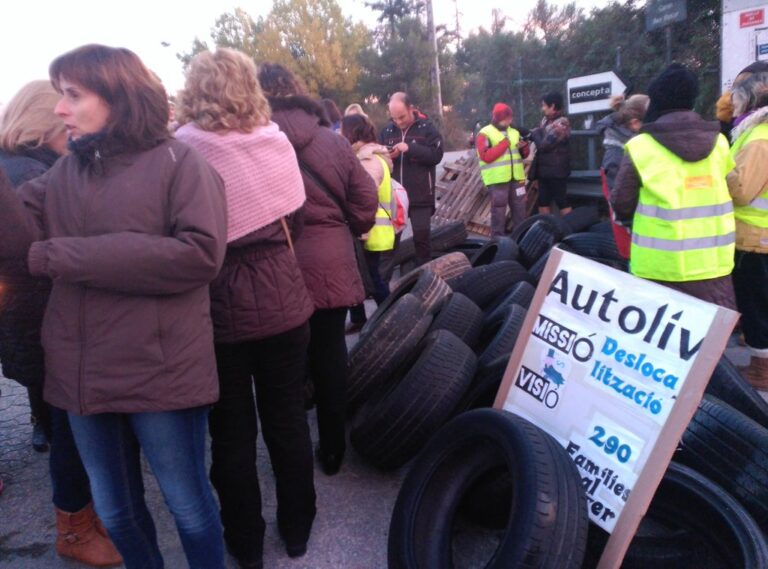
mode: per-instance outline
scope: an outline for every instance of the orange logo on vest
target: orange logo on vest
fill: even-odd
[[[684,187],[686,190],[709,189],[713,188],[714,182],[712,176],[707,175],[705,176],[686,177],[684,180]]]

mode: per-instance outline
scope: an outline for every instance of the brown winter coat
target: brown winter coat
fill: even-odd
[[[741,206],[748,205],[768,189],[768,140],[758,139],[750,142],[742,147],[735,157],[736,166],[728,175],[727,180],[730,192],[735,204]],[[745,223],[736,219],[736,246],[738,250],[764,254],[768,254],[768,229]],[[759,124],[768,123],[768,106],[760,109],[746,119],[734,129],[731,136],[733,143],[743,133]]]
[[[664,114],[657,120],[644,126],[640,131],[649,134],[658,142],[687,162],[695,162],[705,159],[713,150],[720,132],[719,123],[704,120],[694,111],[675,111]],[[628,154],[625,154],[616,177],[615,185],[610,191],[611,203],[617,219],[630,226],[638,203],[641,179]],[[735,310],[735,295],[730,274],[728,276],[705,280],[671,283],[666,281],[661,283],[703,300]]]
[[[46,174],[19,187],[18,193],[0,192],[0,256],[17,255],[29,248],[29,272],[53,278],[53,288],[43,321],[42,338],[46,359],[45,399],[54,406],[79,414],[176,410],[209,404],[218,398],[208,284],[218,274],[224,257],[226,238],[226,207],[221,178],[194,150],[177,141],[167,140],[147,151],[127,153],[100,151],[98,142],[58,161]]]
[[[347,140],[330,129],[322,107],[310,99],[298,96],[294,97],[268,99],[273,110],[272,119],[287,136],[294,147],[299,161],[320,178],[346,211],[346,216],[311,178],[302,170],[307,199],[304,209],[304,230],[295,245],[304,280],[317,309],[337,308],[358,304],[364,300],[364,291],[354,252],[352,233],[358,236],[370,230],[374,223],[378,203],[377,188],[372,179],[361,165]]]
[[[292,330],[306,322],[314,311],[314,306],[305,286],[300,269],[293,254],[289,248],[286,235],[279,220],[228,244],[225,260],[221,272],[211,284],[211,304],[215,341],[219,343],[234,343],[258,340]]]

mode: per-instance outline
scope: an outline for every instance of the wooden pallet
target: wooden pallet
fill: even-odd
[[[436,212],[432,219],[432,225],[440,225],[451,222],[458,221],[464,222],[468,231],[490,237],[490,199],[480,176],[477,154],[473,151],[468,151],[466,155],[453,163],[446,164],[442,175],[436,185]]]
[[[445,164],[443,172],[436,184],[436,211],[432,219],[432,225],[438,225],[458,221],[464,222],[468,232],[490,237],[491,233],[490,221],[491,213],[491,205],[489,195],[481,179],[477,154],[474,150],[470,150],[455,162]],[[529,183],[527,206],[527,214],[531,215],[536,203],[538,192],[536,187],[531,188]],[[533,157],[532,153],[524,162],[527,170]]]

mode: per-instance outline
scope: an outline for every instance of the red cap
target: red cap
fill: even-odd
[[[492,120],[495,122],[499,122],[503,120],[512,118],[513,114],[512,109],[507,105],[503,103],[496,103],[493,108],[492,115]]]

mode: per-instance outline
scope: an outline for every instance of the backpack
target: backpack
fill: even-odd
[[[409,207],[409,199],[406,189],[392,177],[391,181],[392,191],[392,200],[391,207],[392,215],[391,220],[396,233],[400,233],[404,229],[407,224]]]

